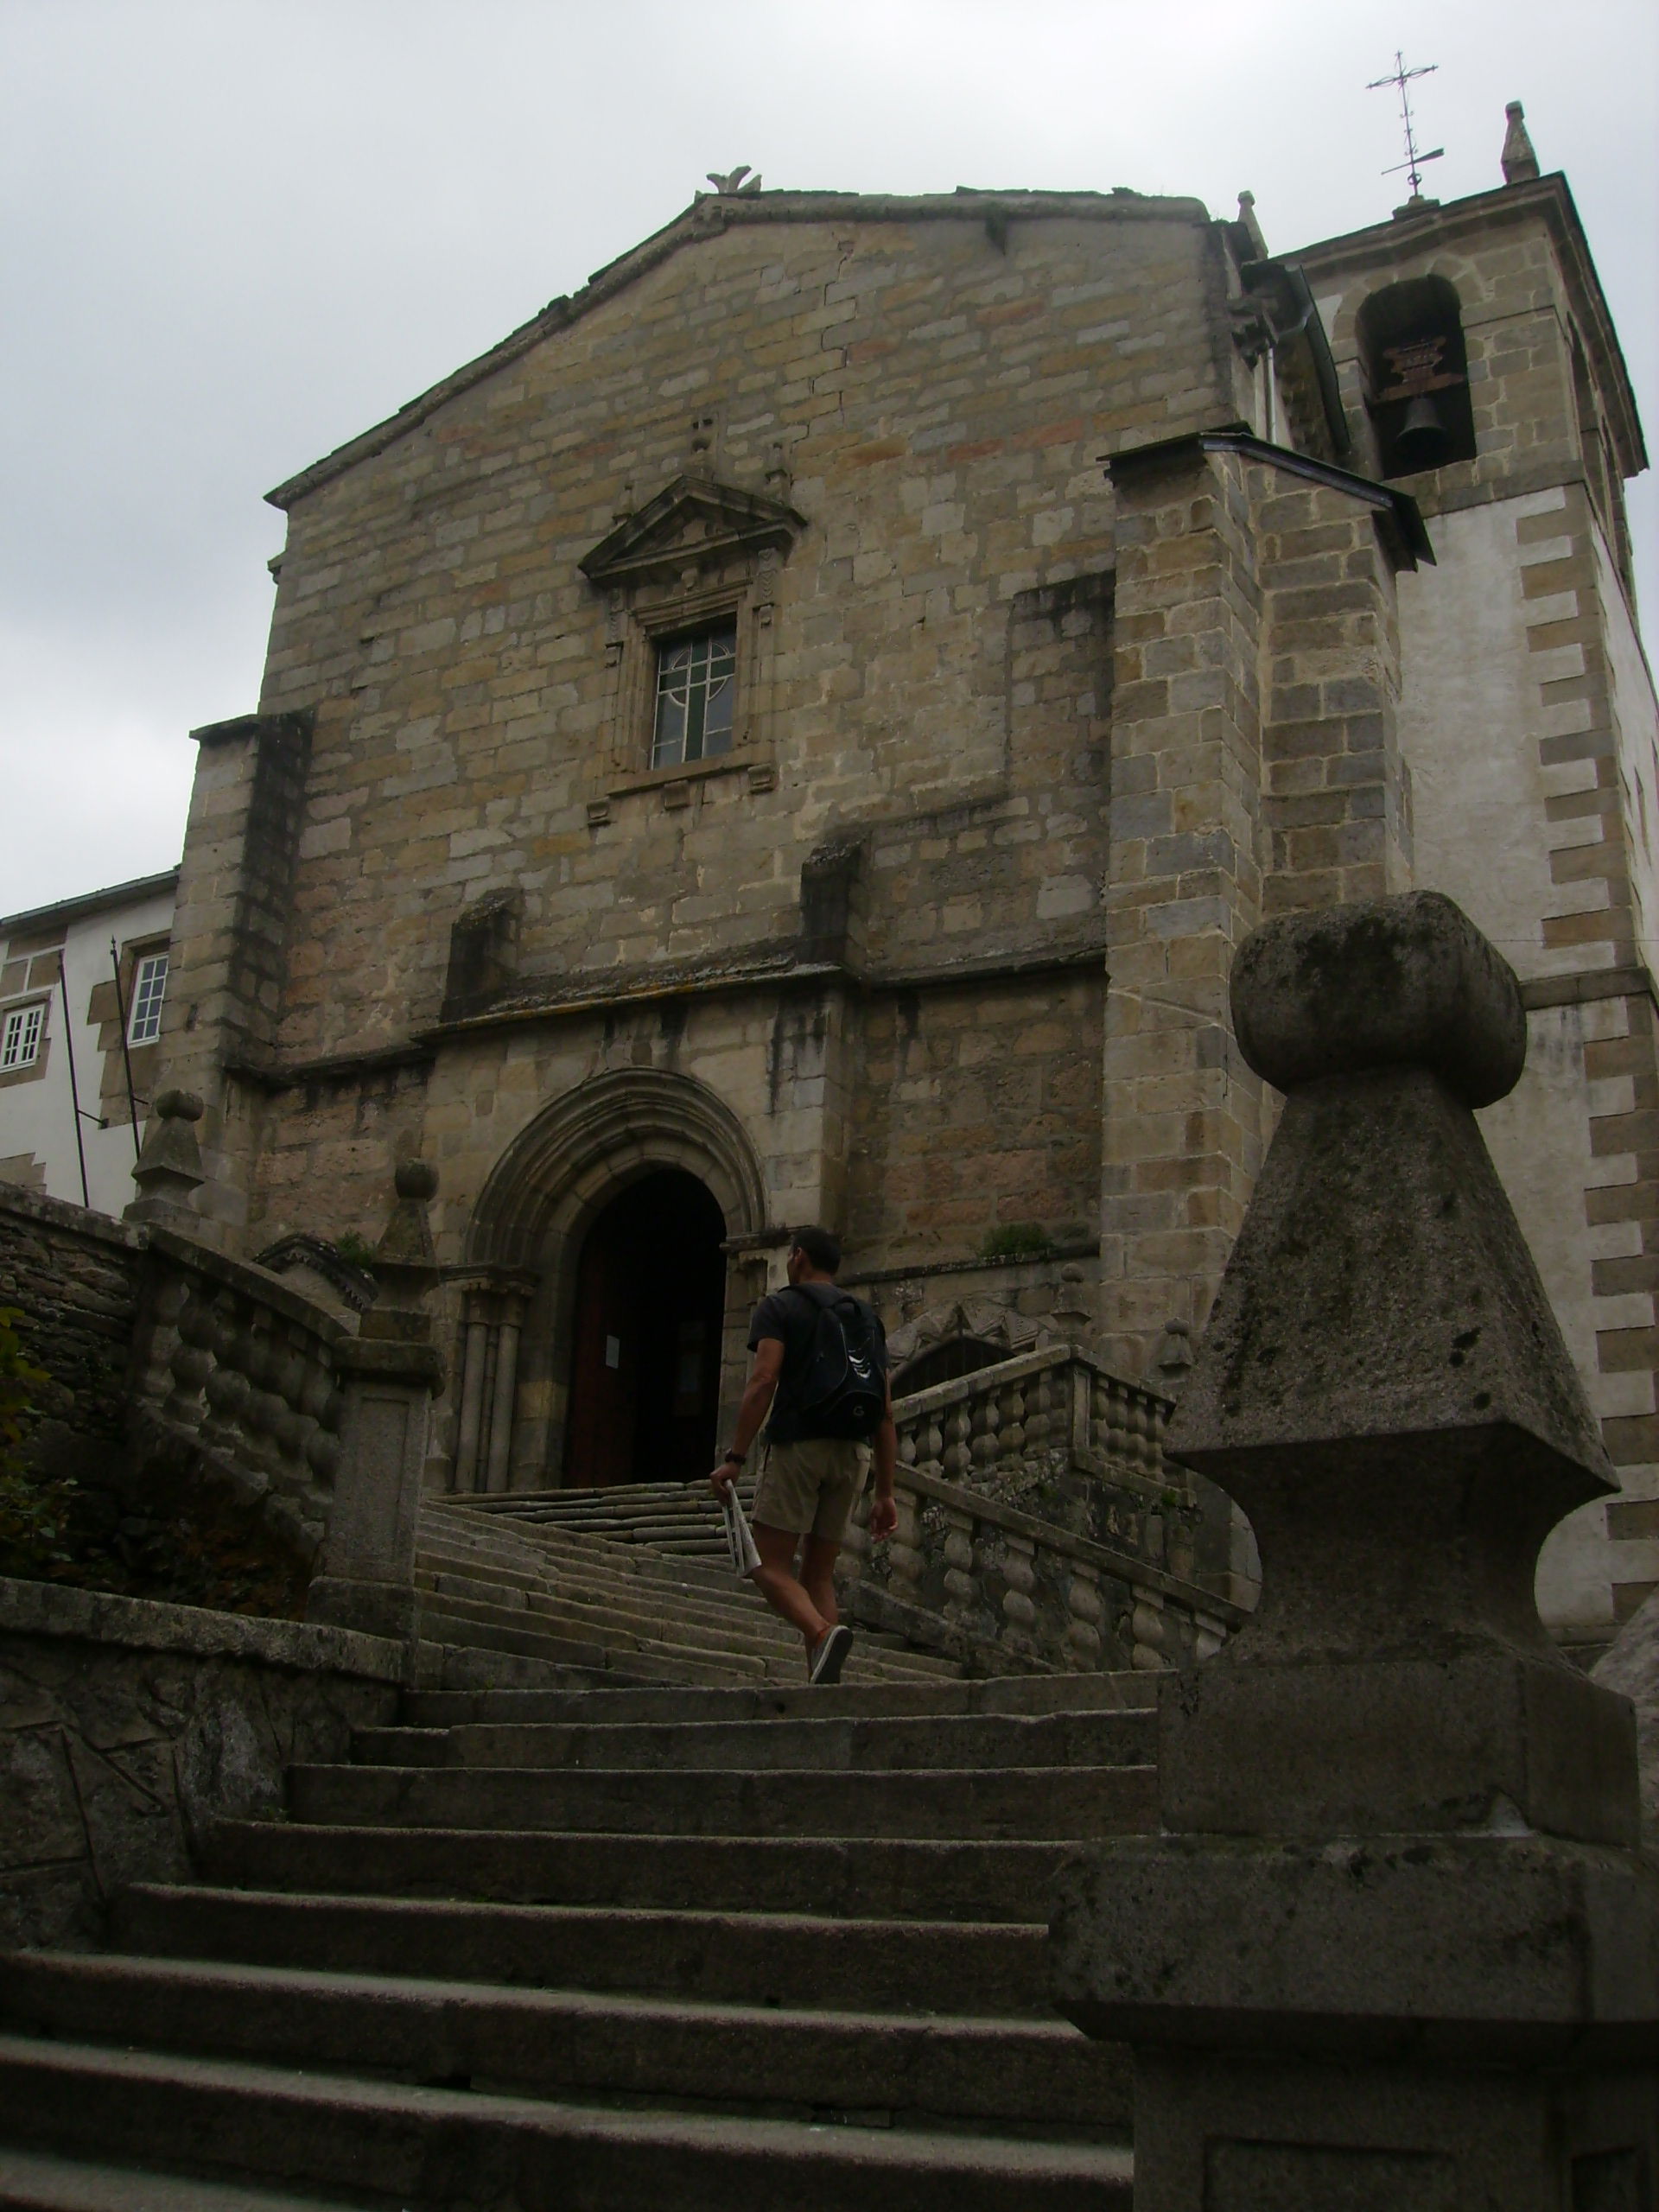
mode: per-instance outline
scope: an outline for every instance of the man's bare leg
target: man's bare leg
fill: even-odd
[[[827,1626],[836,1625],[839,1617],[833,1570],[841,1548],[838,1543],[810,1535],[806,1537],[800,1580],[805,1592]]]
[[[761,1563],[750,1577],[770,1606],[803,1635],[809,1658],[836,1619],[833,1609],[827,1618],[793,1570],[796,1550],[802,1540],[798,1534],[755,1522],[751,1528]],[[812,1539],[807,1539],[810,1572]]]

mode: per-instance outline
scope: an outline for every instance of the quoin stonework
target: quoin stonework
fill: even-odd
[[[1455,898],[1518,972],[1531,1033],[1527,1076],[1482,1123],[1618,1469],[1619,1496],[1574,1516],[1546,1549],[1540,1592],[1558,1637],[1599,1642],[1658,1580],[1659,1074],[1654,1044],[1656,707],[1635,625],[1621,485],[1646,465],[1632,392],[1566,181],[1540,173],[1517,119],[1495,189],[1275,257],[1246,198],[1235,219],[1139,194],[715,192],[477,360],[271,495],[289,519],[258,711],[201,730],[160,1042],[166,1081],[203,1099],[204,1229],[242,1260],[295,1237],[375,1236],[398,1160],[436,1166],[437,1333],[449,1368],[428,1484],[468,1494],[688,1475],[706,1465],[740,1387],[749,1306],[779,1275],[791,1225],[831,1222],[918,1386],[1053,1339],[1176,1389],[1247,1207],[1280,1104],[1233,1042],[1225,980],[1249,931],[1284,912],[1428,887]]]

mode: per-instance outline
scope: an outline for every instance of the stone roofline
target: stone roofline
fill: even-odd
[[[1121,188],[1108,194],[958,189],[951,194],[905,195],[817,191],[700,194],[665,226],[594,273],[577,294],[559,296],[494,346],[399,408],[397,412],[289,478],[265,495],[267,502],[283,511],[359,462],[377,455],[426,420],[438,408],[506,365],[546,338],[567,329],[680,251],[737,226],[785,223],[966,221],[983,225],[1055,218],[1109,222],[1181,221],[1208,229],[1214,219],[1198,199],[1142,195]]]
[[[1649,464],[1636,399],[1615,327],[1566,175],[1558,171],[1526,181],[1503,186],[1308,245],[1275,257],[1289,264],[1301,266],[1310,276],[1355,266],[1376,266],[1388,256],[1418,251],[1440,240],[1451,242],[1495,225],[1541,219],[1552,235],[1573,305],[1578,308],[1594,376],[1606,403],[1622,477],[1628,479],[1643,474]]]

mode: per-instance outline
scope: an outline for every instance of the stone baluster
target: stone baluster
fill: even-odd
[[[1022,1655],[1035,1649],[1036,1607],[1033,1594],[1036,1587],[1035,1540],[1009,1532],[1004,1535],[1005,1556],[1003,1569],[1005,1587],[1001,1607],[1004,1617],[1003,1641]]]
[[[970,1622],[976,1609],[975,1526],[973,1516],[947,1508],[944,1517],[946,1529],[944,1552],[946,1569],[944,1578],[945,1598],[944,1611],[947,1619],[965,1626]]]
[[[427,1209],[438,1185],[435,1170],[416,1160],[401,1164],[395,1173],[397,1199],[374,1258],[378,1297],[364,1319],[360,1336],[341,1339],[338,1351],[345,1402],[334,1478],[334,1502],[321,1573],[308,1592],[308,1617],[396,1637],[412,1635],[417,1617],[412,1566],[432,1400],[442,1388],[443,1371],[424,1306],[437,1273]]]
[[[942,1471],[944,1430],[943,1419],[937,1412],[927,1416],[922,1433],[923,1446],[917,1464],[935,1474]]]
[[[1026,1447],[1026,1421],[1027,1389],[1023,1382],[1016,1382],[1007,1386],[1000,1396],[1000,1457],[1005,1463],[1016,1464],[1023,1458]]]
[[[1067,1664],[1080,1670],[1093,1671],[1098,1669],[1103,1647],[1103,1601],[1101,1594],[1099,1569],[1074,1562],[1066,1586],[1066,1600],[1070,1621],[1066,1634]]]
[[[1045,1367],[1030,1382],[1026,1390],[1023,1440],[1025,1452],[1033,1456],[1046,1450],[1050,1440],[1052,1408],[1055,1396],[1054,1370]]]
[[[1001,1456],[1000,1437],[1001,1414],[996,1392],[987,1392],[966,1402],[970,1422],[969,1453],[972,1473],[982,1476],[988,1474]]]
[[[922,1538],[920,1500],[901,1480],[895,1483],[896,1529],[888,1541],[889,1580],[896,1597],[914,1604],[925,1567]]]
[[[1143,1589],[1137,1592],[1128,1618],[1126,1641],[1129,1643],[1131,1668],[1142,1671],[1161,1670],[1169,1664],[1169,1634],[1164,1618],[1162,1593]]]
[[[957,1484],[966,1484],[973,1465],[971,1442],[973,1426],[969,1402],[961,1400],[950,1408],[944,1418],[945,1443],[942,1457],[943,1471],[946,1479]]]

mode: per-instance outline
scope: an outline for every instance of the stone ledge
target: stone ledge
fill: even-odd
[[[0,1577],[0,1635],[47,1637],[207,1657],[238,1659],[300,1672],[339,1674],[391,1683],[402,1683],[405,1663],[404,1646],[395,1642],[321,1624],[251,1617],[53,1584]]]

